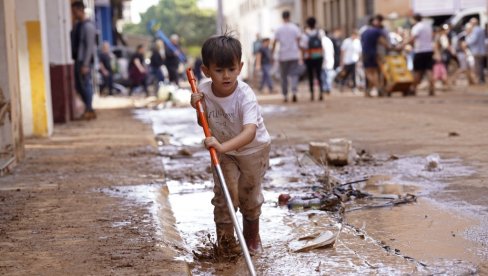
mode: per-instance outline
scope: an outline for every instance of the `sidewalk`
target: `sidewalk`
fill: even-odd
[[[159,206],[163,222],[161,231],[157,231],[148,209],[152,202],[142,205],[123,198],[110,196],[102,189],[116,189],[120,186],[160,183],[163,176],[162,164],[154,144],[154,136],[150,127],[133,118],[131,109],[98,109],[98,119],[90,122],[78,121],[63,125],[56,125],[54,135],[47,139],[31,139],[26,141],[26,158],[16,167],[11,175],[0,178],[0,274],[7,275],[190,275],[186,262],[175,260],[182,241],[174,225],[174,219],[167,197],[163,196]]]

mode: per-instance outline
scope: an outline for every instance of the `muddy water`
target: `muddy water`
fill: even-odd
[[[273,150],[270,169],[265,180],[265,203],[263,207],[261,234],[265,253],[252,257],[259,275],[325,275],[334,273],[347,274],[428,274],[436,273],[457,275],[476,273],[478,264],[487,261],[487,249],[467,234],[474,232],[479,223],[469,212],[461,212],[450,206],[430,200],[430,195],[440,192],[446,183],[460,177],[470,176],[475,171],[462,165],[460,159],[441,160],[441,171],[430,171],[425,169],[425,157],[402,157],[391,159],[387,156],[375,156],[376,164],[361,164],[344,169],[335,169],[330,172],[339,179],[350,180],[368,176],[371,180],[354,186],[374,194],[388,196],[412,193],[419,196],[417,203],[394,207],[367,209],[346,212],[344,223],[340,223],[336,215],[316,210],[296,211],[277,206],[277,198],[280,193],[298,195],[310,192],[313,186],[320,187],[318,180],[323,174],[324,169],[314,164],[299,150],[284,147]],[[183,237],[187,254],[182,257],[192,265],[193,275],[245,275],[246,268],[243,259],[233,263],[215,263],[199,261],[193,258],[192,251],[199,250],[209,233],[214,240],[213,207],[210,203],[213,194],[208,169],[209,158],[207,153],[200,145],[202,132],[195,122],[195,115],[193,109],[169,109],[160,111],[150,111],[139,116],[151,121],[156,133],[170,134],[172,145],[161,146],[172,208],[176,219],[176,224]],[[320,231],[331,231],[338,234],[340,228],[340,234],[333,248],[319,249],[303,253],[294,253],[290,250],[300,236]],[[147,198],[147,190],[133,189],[132,196]],[[178,155],[178,150],[183,147],[191,148],[192,157]],[[265,107],[264,112],[279,112],[278,107]],[[353,204],[348,204],[348,208],[369,205],[360,202]],[[152,217],[158,221],[157,211]],[[159,193],[155,189],[148,193]]]

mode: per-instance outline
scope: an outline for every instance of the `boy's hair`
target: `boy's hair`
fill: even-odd
[[[203,45],[201,51],[203,64],[208,68],[210,64],[214,64],[218,67],[231,67],[236,61],[241,63],[242,51],[241,43],[236,39],[229,34],[225,34],[211,37],[205,41]]]
[[[85,5],[84,5],[83,1],[76,1],[72,3],[71,6],[74,9],[84,10],[85,9]]]

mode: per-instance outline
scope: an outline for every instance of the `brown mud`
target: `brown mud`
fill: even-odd
[[[273,138],[272,166],[266,175],[261,232],[265,252],[253,258],[259,275],[395,274],[431,275],[488,274],[488,188],[486,184],[488,159],[488,134],[486,128],[488,97],[486,87],[466,88],[435,96],[401,97],[367,99],[347,94],[325,98],[325,103],[309,102],[307,93],[299,94],[299,103],[283,105],[278,95],[261,97],[266,124]],[[95,122],[76,122],[56,127],[54,137],[27,141],[27,157],[10,175],[0,179],[0,275],[87,275],[129,274],[134,275],[186,275],[189,263],[193,275],[242,275],[246,270],[244,261],[222,262],[194,258],[192,251],[208,248],[214,240],[214,228],[210,200],[212,196],[208,155],[200,144],[202,133],[196,124],[194,110],[182,108],[136,112],[136,117],[144,121],[145,125],[133,119],[130,110],[103,110]],[[358,152],[364,149],[364,160],[347,168],[332,168],[332,173],[344,181],[374,176],[370,182],[355,184],[355,188],[379,195],[415,194],[418,202],[393,207],[353,210],[340,217],[337,213],[314,210],[291,210],[276,205],[280,193],[308,194],[320,181],[325,169],[302,157],[308,141],[323,141],[338,137],[351,139]],[[292,254],[290,245],[305,235],[323,231],[340,233],[334,247]],[[426,157],[434,153],[440,154],[441,171],[426,171]],[[357,201],[346,207],[354,208],[365,203]],[[147,124],[152,124],[157,141]]]
[[[158,185],[164,177],[158,151],[154,146],[151,128],[134,119],[131,109],[116,109],[111,110],[99,110],[97,120],[88,122],[74,122],[64,125],[56,125],[54,135],[48,139],[30,139],[26,141],[26,158],[10,175],[0,178],[0,274],[5,275],[188,275],[188,269],[185,261],[175,261],[174,258],[180,255],[182,241],[174,226],[174,218],[165,194],[157,200],[149,199],[141,203],[132,199],[112,196],[110,192],[121,186],[147,184]],[[148,209],[157,207],[164,224],[159,227],[163,234],[158,235],[158,225],[154,224],[154,219]]]

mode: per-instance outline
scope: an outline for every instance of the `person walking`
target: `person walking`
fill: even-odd
[[[279,44],[278,58],[280,67],[281,85],[284,101],[288,102],[288,79],[290,77],[292,94],[292,101],[297,103],[297,96],[299,76],[300,51],[299,46],[301,35],[300,29],[290,21],[290,11],[283,11],[282,17],[284,24],[277,29],[275,33],[275,39],[272,48],[272,55],[273,57],[277,45]]]
[[[301,47],[303,50],[303,56],[307,71],[307,74],[309,82],[309,87],[311,95],[311,101],[314,101],[314,81],[315,77],[318,80],[320,93],[319,96],[319,100],[322,101],[323,99],[323,87],[321,77],[322,66],[324,57],[324,50],[322,44],[322,35],[318,29],[316,29],[316,19],[313,17],[309,17],[306,21],[307,26],[301,40]]]
[[[322,44],[324,52],[324,56],[323,61],[321,75],[322,84],[325,94],[330,94],[333,86],[333,80],[336,74],[334,68],[334,61],[335,63],[334,54],[334,48],[332,40],[328,36],[326,31],[324,31],[324,35],[322,37]]]
[[[105,41],[102,45],[101,52],[100,50],[99,57],[99,71],[102,77],[103,82],[100,86],[100,93],[101,95],[103,91],[106,87],[108,90],[108,95],[113,95],[113,73],[111,61],[112,61],[112,55],[110,51],[110,46],[109,42]]]
[[[336,70],[340,65],[340,61],[341,47],[343,40],[343,33],[341,28],[337,28],[335,29],[334,29],[330,38],[333,44],[334,50],[334,70]]]
[[[271,69],[273,64],[272,62],[271,49],[269,48],[270,44],[270,38],[264,38],[261,43],[261,45],[256,54],[256,71],[261,70],[262,74],[261,81],[259,87],[259,91],[261,92],[265,85],[268,87],[270,95],[273,91],[273,81],[271,75]]]
[[[378,43],[388,49],[388,44],[384,36],[384,32],[382,28],[382,21],[383,17],[380,15],[376,15],[370,22],[371,26],[365,29],[362,33],[361,37],[361,41],[363,64],[367,81],[367,87],[365,95],[369,97],[373,95],[376,96],[381,88],[379,82],[379,75],[378,50]]]
[[[159,89],[160,84],[164,83],[165,79],[162,69],[162,67],[164,64],[164,45],[162,41],[158,39],[155,42],[151,52],[150,63],[150,72],[153,77],[153,81],[155,84],[154,86],[156,94]]]
[[[350,77],[352,81],[352,89],[353,93],[356,93],[356,65],[360,57],[362,52],[362,48],[361,43],[359,39],[358,32],[357,30],[353,30],[350,37],[346,38],[343,42],[341,48],[341,55],[340,66],[344,69],[346,73],[341,82],[341,89],[346,83]]]
[[[174,46],[175,50],[171,49],[171,47],[166,46],[165,48],[166,62],[166,66],[168,71],[169,77],[169,81],[179,86],[179,77],[178,70],[180,62],[179,53],[181,53],[181,50],[179,42],[179,36],[176,34],[172,34],[170,37],[170,43]]]
[[[413,17],[413,26],[411,30],[411,38],[404,44],[414,44],[413,52],[414,51],[413,63],[414,77],[413,91],[416,91],[416,89],[425,74],[427,75],[429,83],[429,95],[434,97],[435,93],[434,80],[432,72],[434,62],[433,59],[433,29],[431,25],[422,21],[422,16],[416,13]]]
[[[475,73],[478,79],[478,84],[485,84],[484,64],[486,55],[486,47],[485,42],[486,38],[485,31],[479,26],[479,22],[477,18],[470,18],[471,27],[466,30],[467,31],[466,42],[471,52],[474,57],[474,63]]]
[[[85,106],[85,110],[80,119],[89,120],[96,119],[96,114],[92,106],[93,96],[93,84],[91,72],[93,67],[94,58],[96,53],[96,29],[94,23],[86,17],[85,6],[82,1],[76,1],[72,3],[71,8],[73,17],[76,21],[74,28],[71,32],[71,37],[72,57],[74,61],[74,67],[75,87],[81,98]]]

